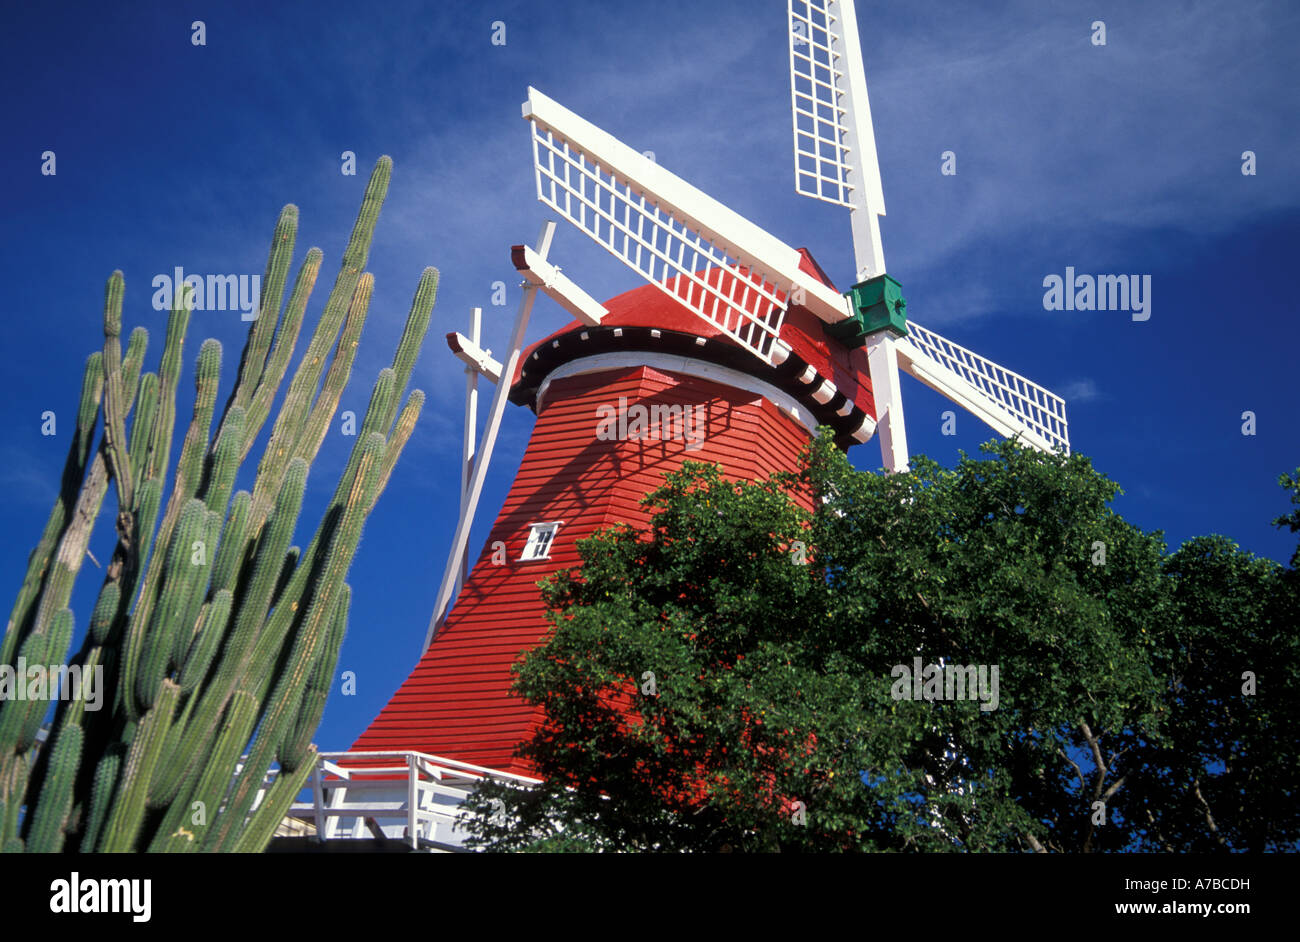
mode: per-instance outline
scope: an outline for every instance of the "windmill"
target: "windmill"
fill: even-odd
[[[778,363],[786,354],[780,327],[790,304],[801,304],[825,323],[830,334],[849,347],[866,347],[884,468],[895,472],[908,469],[908,451],[898,375],[900,368],[1007,436],[1045,451],[1069,449],[1064,400],[1042,387],[908,319],[899,283],[886,273],[879,221],[885,209],[853,0],[788,0],[790,68],[796,190],[801,194],[849,209],[857,279],[849,293],[840,297],[799,266],[797,251],[532,88],[523,114],[532,124],[538,198],[639,274],[659,286],[767,364]],[[682,264],[683,250],[709,271],[725,270],[735,278],[728,291],[694,273],[694,264]]]
[[[460,513],[421,659],[399,690],[353,746],[350,756],[408,755],[407,768],[433,768],[448,776],[528,775],[513,751],[536,727],[538,712],[511,695],[511,664],[550,630],[535,582],[557,568],[579,565],[576,542],[617,521],[644,524],[648,516],[637,500],[686,459],[719,461],[730,476],[752,479],[796,468],[800,452],[821,425],[830,426],[843,448],[879,435],[883,464],[890,473],[907,470],[908,454],[899,378],[900,368],[1008,436],[1039,449],[1069,451],[1063,399],[908,319],[898,282],[886,273],[879,226],[884,204],[852,0],[788,0],[796,191],[848,209],[856,264],[855,284],[842,295],[807,250],[795,249],[531,86],[521,111],[530,129],[537,198],[641,276],[646,283],[601,305],[549,259],[555,224],[547,221],[534,247],[514,245],[511,260],[522,277],[522,297],[503,363],[479,346],[476,315],[469,335],[449,333],[448,344],[467,367],[467,419]],[[475,564],[464,576],[469,534],[506,403],[531,406],[538,418],[515,481]],[[574,316],[576,322],[523,349],[529,315],[540,290]],[[496,384],[482,439],[476,444],[472,421],[479,377]],[[394,799],[411,814],[406,835],[418,831],[416,785]],[[696,440],[689,421],[704,430]]]

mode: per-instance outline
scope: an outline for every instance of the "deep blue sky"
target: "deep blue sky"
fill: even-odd
[[[326,252],[308,322],[318,317],[374,159],[390,153],[395,174],[370,257],[376,289],[353,380],[341,407],[362,413],[375,375],[388,361],[423,266],[443,272],[433,324],[413,381],[430,395],[425,415],[368,527],[351,574],[355,606],[339,669],[357,672],[357,696],[332,698],[317,740],[325,750],[347,747],[417,660],[456,517],[464,373],[440,339],[484,305],[487,345],[502,351],[518,297],[508,246],[532,241],[546,213],[533,196],[528,135],[518,107],[531,83],[795,246],[808,246],[842,289],[853,279],[847,215],[793,193],[783,2],[488,3],[175,3],[7,5],[0,17],[0,76],[6,111],[0,175],[6,397],[0,466],[3,491],[0,597],[12,598],[57,488],[84,358],[99,345],[104,280],[117,267],[126,273],[126,324],[151,330],[149,369],[156,369],[166,316],[150,307],[152,276],[163,272],[262,273],[271,229],[284,202],[302,210],[295,267],[311,244]],[[888,215],[882,222],[886,258],[918,321],[1067,397],[1072,444],[1127,491],[1115,508],[1140,527],[1165,530],[1171,548],[1193,535],[1218,532],[1256,553],[1286,561],[1296,540],[1268,525],[1287,506],[1275,478],[1299,463],[1295,258],[1300,245],[1299,6],[1284,2],[862,2],[859,14]],[[1135,324],[1126,313],[1044,311],[1042,279],[1071,265],[1081,273],[1150,274],[1152,319]],[[955,438],[939,434],[946,401],[907,378],[904,393],[911,448],[950,464],[992,434],[961,412]],[[637,286],[633,275],[562,223],[552,257],[598,299]],[[534,422],[529,411],[509,408],[470,547],[477,552],[508,488]],[[176,446],[189,415],[193,356],[205,336],[226,346],[225,398],[247,327],[236,313],[199,312],[191,324]],[[335,425],[309,480],[312,526],[352,443]],[[545,298],[536,305],[530,340],[568,320]],[[72,602],[83,626],[100,579],[90,566]],[[111,498],[91,548],[102,562],[111,550]],[[859,468],[879,466],[875,441],[851,452]],[[489,307],[492,281],[511,285],[507,307]],[[40,414],[57,412],[60,435],[42,437]],[[340,175],[341,151],[357,153],[358,175]],[[207,46],[190,44],[192,20],[206,22]],[[1256,151],[1258,175],[1241,175],[1242,151]],[[958,175],[940,175],[941,153],[956,152]],[[57,153],[57,176],[40,175],[43,151]],[[1257,414],[1258,435],[1241,435],[1243,411]],[[1091,44],[1093,20],[1106,22],[1107,46]],[[506,46],[490,43],[495,20],[506,23]]]

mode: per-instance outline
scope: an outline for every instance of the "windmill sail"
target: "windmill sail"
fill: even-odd
[[[637,273],[768,364],[779,363],[788,351],[778,337],[792,295],[827,324],[850,317],[849,301],[801,269],[799,252],[530,86],[522,115],[531,125],[537,198]],[[878,218],[885,210],[852,0],[788,0],[797,188],[800,193],[850,208],[859,278],[884,273]],[[896,373],[900,367],[1007,436],[1016,436],[1034,448],[1069,451],[1064,400],[1042,387],[910,321],[906,338],[882,333],[868,340],[869,368],[878,411],[877,426],[886,468],[907,469],[906,435]]]
[[[883,273],[885,268],[878,217],[886,213],[853,0],[788,0],[791,92],[796,192],[851,209],[858,281]]]
[[[895,341],[899,364],[905,371],[978,417],[1007,438],[1017,436],[1024,442],[1040,450],[1069,452],[1068,427],[1063,399],[1045,388],[909,320],[907,337]]]
[[[531,123],[538,199],[580,229],[625,264],[766,363],[780,362],[778,337],[791,294],[797,292],[802,304],[823,320],[834,323],[848,318],[847,300],[799,268],[800,257],[797,251],[652,161],[531,87],[522,113]]]
[[[796,192],[850,209],[859,281],[885,273],[878,217],[886,213],[860,45],[854,0],[788,0],[791,94]],[[1070,449],[1063,400],[1048,390],[908,320],[908,336],[897,338],[883,331],[868,341],[869,361],[884,465],[891,470],[904,471],[908,465],[906,435],[897,374],[899,367],[990,425],[995,431],[1046,451]]]

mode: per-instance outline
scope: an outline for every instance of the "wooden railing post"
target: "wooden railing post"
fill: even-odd
[[[408,835],[412,849],[418,849],[419,844],[418,831],[418,822],[417,777],[418,771],[415,753],[407,753],[408,773]]]
[[[323,786],[322,781],[324,759],[318,756],[315,761],[315,766],[312,777],[313,785],[314,816],[316,827],[316,837],[318,841],[324,842],[326,838]]]

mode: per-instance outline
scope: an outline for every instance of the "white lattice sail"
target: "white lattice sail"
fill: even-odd
[[[886,213],[853,0],[788,0],[791,106],[794,142],[795,185],[797,193],[851,209],[858,278],[862,279],[885,271],[878,218]]]
[[[789,40],[796,190],[801,194],[849,208],[853,184],[849,180],[851,166],[846,141],[848,113],[844,100],[845,76],[840,65],[842,57],[838,23],[824,0],[789,0],[790,26]]]
[[[866,206],[883,215],[885,211],[872,125],[858,40],[852,0],[788,0],[792,118],[794,135],[796,188],[799,193],[845,207]],[[855,191],[861,203],[854,203]]]
[[[1069,452],[1068,426],[1063,399],[1038,384],[930,331],[909,319],[907,337],[897,340],[897,353],[903,369],[939,393],[963,406],[1005,437],[1017,436],[1026,443],[1041,450]]]
[[[803,304],[827,322],[837,322],[849,316],[846,300],[801,269],[798,252],[649,159],[532,88],[522,113],[531,123],[537,198],[587,234],[619,260],[764,361],[770,363],[791,292],[798,290]]]

